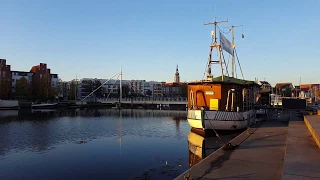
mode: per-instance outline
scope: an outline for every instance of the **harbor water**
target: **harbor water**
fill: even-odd
[[[0,111],[0,179],[126,179],[173,179],[196,163],[194,159],[201,160],[206,154],[201,157],[194,158],[197,152],[192,153],[193,146],[187,138],[196,136],[190,136],[190,127],[186,119],[186,111],[136,110],[101,109],[89,109],[85,110],[54,110],[22,111],[14,110],[10,111]],[[214,139],[209,154],[219,147],[219,140]],[[192,140],[201,143],[205,139],[197,137]]]

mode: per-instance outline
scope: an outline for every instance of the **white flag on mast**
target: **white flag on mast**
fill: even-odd
[[[226,38],[220,31],[220,44],[222,49],[226,51],[232,55],[233,55],[233,50],[231,42],[227,39]]]

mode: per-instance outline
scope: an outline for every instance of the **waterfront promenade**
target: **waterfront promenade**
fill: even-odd
[[[316,115],[305,116],[304,119],[298,118],[295,113],[291,113],[285,118],[278,118],[270,119],[261,122],[254,127],[244,132],[231,141],[231,145],[240,145],[233,150],[229,150],[221,148],[176,178],[180,180],[185,179],[320,179],[320,172],[318,168],[320,167],[320,150],[315,141],[317,140],[313,134],[320,132],[320,116]],[[308,120],[313,122],[310,123],[313,128],[314,133],[307,128]]]

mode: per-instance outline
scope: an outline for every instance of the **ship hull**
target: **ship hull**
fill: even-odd
[[[247,128],[248,126],[252,126],[255,122],[256,112],[257,111],[253,109],[248,111],[238,112],[214,111],[206,110],[188,110],[188,122],[191,127],[204,130],[239,130]]]
[[[44,103],[42,104],[32,104],[31,107],[33,109],[52,109],[56,108],[57,104],[58,103],[52,103],[54,104],[48,103]]]
[[[14,100],[0,100],[0,110],[5,110],[18,109],[20,108],[19,103],[18,101]]]

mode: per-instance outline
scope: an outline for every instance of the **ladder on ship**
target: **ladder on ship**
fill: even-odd
[[[252,90],[250,89],[243,89],[243,110],[246,111],[252,109],[253,105],[253,97]]]

